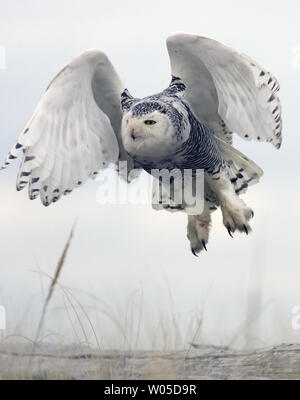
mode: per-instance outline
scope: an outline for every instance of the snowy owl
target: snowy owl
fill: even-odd
[[[254,162],[232,147],[233,132],[245,139],[270,142],[278,149],[281,144],[281,107],[276,92],[280,89],[276,78],[247,56],[211,39],[192,34],[176,33],[167,38],[167,46],[170,59],[172,80],[168,88],[157,94],[140,99],[132,96],[122,83],[107,56],[99,50],[88,50],[73,60],[52,80],[45,93],[3,164],[4,169],[23,150],[23,156],[17,179],[17,190],[21,190],[28,184],[29,199],[34,199],[40,196],[42,203],[47,206],[69,193],[112,163],[122,160],[127,161],[130,170],[138,169],[150,172],[153,168],[204,170],[204,208],[198,215],[188,214],[187,235],[194,256],[207,247],[212,212],[220,206],[224,224],[230,236],[237,230],[248,234],[251,230],[249,220],[255,215],[240,197],[250,184],[257,183],[263,172]],[[175,205],[170,203],[155,207],[172,211],[185,209],[185,203]]]

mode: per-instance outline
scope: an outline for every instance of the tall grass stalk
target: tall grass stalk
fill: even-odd
[[[27,372],[31,371],[32,362],[36,349],[40,336],[44,323],[47,310],[50,301],[54,291],[57,282],[61,272],[66,259],[67,254],[72,240],[75,228],[76,222],[72,226],[69,236],[59,260],[56,268],[55,273],[50,285],[47,296],[44,303],[42,310],[41,315],[33,344],[32,353],[28,365]]]

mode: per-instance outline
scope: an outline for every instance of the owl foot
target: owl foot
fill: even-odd
[[[188,216],[187,237],[189,239],[192,253],[196,256],[203,250],[208,251],[206,246],[208,242],[209,231],[210,225],[210,220],[207,216],[199,215],[195,216],[193,215]]]
[[[223,216],[223,222],[230,236],[232,237],[232,233],[236,230],[243,232],[247,234],[252,230],[248,222],[254,215],[253,211],[245,204],[243,200],[236,195],[232,195],[223,197],[221,201],[221,208]]]

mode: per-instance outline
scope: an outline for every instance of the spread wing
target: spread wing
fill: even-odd
[[[167,44],[171,65],[172,75],[180,77],[186,86],[186,99],[194,112],[200,120],[206,121],[220,138],[230,143],[229,137],[231,130],[247,140],[255,139],[261,141],[272,142],[275,147],[279,148],[281,144],[281,132],[282,128],[280,103],[276,93],[279,89],[279,85],[276,79],[268,72],[248,57],[216,41],[203,37],[190,34],[178,33],[168,37]]]
[[[122,115],[120,108],[120,95],[124,88],[110,61],[105,54],[97,50],[88,50],[76,58],[69,64],[54,78],[19,137],[16,144],[9,153],[2,168],[4,168],[23,151],[23,157],[17,179],[17,190],[21,190],[28,184],[29,195],[30,199],[34,199],[40,195],[42,201],[45,206],[56,201],[64,194],[70,193],[74,187],[79,186],[89,178],[94,176],[100,170],[117,161],[122,147],[120,136],[120,127]]]

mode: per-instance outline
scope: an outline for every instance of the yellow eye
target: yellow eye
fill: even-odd
[[[152,125],[156,124],[156,121],[152,120],[146,120],[143,122],[147,125]]]

